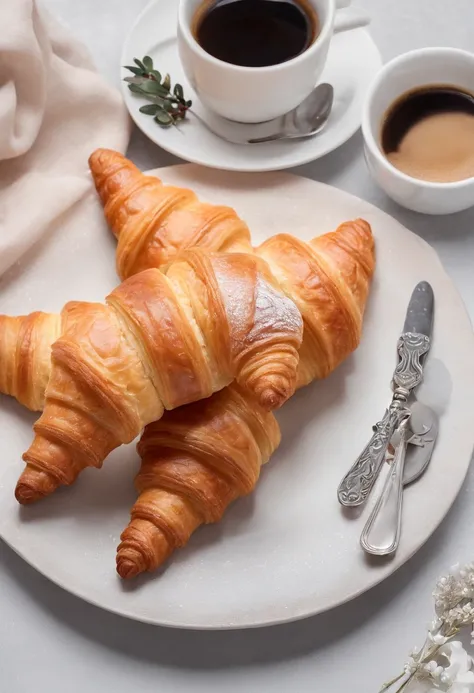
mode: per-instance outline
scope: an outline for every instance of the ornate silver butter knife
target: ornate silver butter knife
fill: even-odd
[[[389,442],[402,419],[407,416],[407,401],[413,389],[421,383],[423,358],[430,349],[434,310],[434,295],[431,285],[424,280],[416,286],[409,303],[403,331],[397,346],[399,361],[394,373],[392,382],[393,394],[392,401],[383,418],[373,428],[374,433],[369,442],[342,481],[338,489],[338,500],[342,505],[351,507],[363,504],[368,497],[379,474]]]

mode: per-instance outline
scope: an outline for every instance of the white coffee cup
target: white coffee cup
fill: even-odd
[[[178,44],[180,57],[188,80],[206,107],[223,117],[235,121],[251,123],[267,121],[289,112],[305,99],[316,85],[324,67],[332,35],[336,32],[345,31],[367,25],[370,21],[367,15],[361,11],[350,8],[336,14],[336,10],[344,8],[350,4],[350,0],[309,0],[319,19],[320,31],[314,42],[301,54],[287,62],[265,67],[245,67],[224,62],[208,54],[196,41],[191,30],[193,18],[203,0],[180,0],[178,11]]]
[[[386,158],[381,148],[380,137],[384,116],[392,104],[405,93],[420,87],[432,85],[453,85],[474,93],[474,54],[461,50],[449,48],[425,48],[404,54],[385,65],[379,73],[370,89],[365,103],[362,122],[362,128],[365,144],[365,156],[370,173],[382,189],[393,199],[401,205],[409,209],[427,214],[445,214],[458,212],[474,205],[474,177],[459,182],[439,183],[412,178],[394,167]]]

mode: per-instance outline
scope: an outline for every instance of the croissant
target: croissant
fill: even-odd
[[[280,442],[280,429],[274,416],[249,399],[235,383],[205,400],[187,405],[165,415],[161,420],[148,426],[137,448],[143,462],[135,483],[140,496],[132,510],[132,520],[122,535],[117,555],[117,572],[125,579],[147,570],[154,570],[166,560],[175,548],[184,546],[198,525],[219,521],[227,507],[237,497],[251,492],[258,480],[261,465],[267,461]]]
[[[229,504],[239,496],[251,492],[258,479],[260,467],[277,447],[280,435],[274,415],[266,412],[247,394],[231,386],[207,400],[167,414],[161,420],[146,427],[137,449],[143,461],[135,483],[139,496],[131,511],[131,521],[122,534],[117,553],[117,571],[122,578],[130,578],[142,572],[156,570],[176,548],[184,546],[198,525],[218,521]],[[365,221],[343,223],[335,232],[318,237],[308,244],[286,235],[275,236],[256,249],[256,253],[267,261],[285,292],[292,297],[302,313],[304,324],[303,342],[300,351],[298,387],[327,376],[360,342],[363,315],[374,267],[374,245],[370,227]]]
[[[50,379],[46,388],[44,412],[34,427],[35,439],[23,457],[27,465],[17,484],[16,496],[19,503],[28,503],[49,494],[62,484],[71,484],[86,466],[100,467],[106,456],[120,444],[131,442],[146,424],[159,419],[165,410],[207,397],[230,383],[234,379],[266,409],[279,407],[294,392],[302,326],[301,316],[294,303],[278,290],[276,282],[264,261],[254,255],[237,253],[209,255],[197,249],[185,253],[163,273],[156,269],[148,269],[126,280],[107,297],[107,304],[75,303],[75,318],[52,347]]]
[[[77,310],[81,305],[76,302],[71,302],[64,307],[61,314],[51,314],[40,312],[34,312],[28,315],[16,317],[0,315],[0,392],[14,396],[21,404],[34,411],[40,411],[44,408],[45,392],[51,369],[51,346],[72,324],[77,315]]]
[[[183,250],[194,247],[200,247],[208,251],[231,252],[252,252],[249,229],[232,208],[200,202],[194,192],[185,188],[166,186],[156,177],[146,176],[127,159],[116,151],[98,148],[90,157],[89,164],[96,188],[104,205],[105,217],[118,241],[116,256],[117,272],[121,279],[125,279],[145,269],[163,267],[175,258]]]
[[[325,245],[332,245],[330,253],[319,252],[316,260],[308,245],[291,236],[281,235],[268,241],[254,251],[251,247],[248,228],[230,208],[200,203],[192,191],[164,186],[156,177],[146,176],[121,154],[112,150],[98,149],[90,157],[89,164],[97,190],[103,203],[107,222],[118,239],[117,266],[119,275],[123,278],[144,267],[161,267],[174,258],[185,248],[196,246],[212,251],[241,252],[255,252],[266,260],[278,278],[284,291],[296,302],[305,319],[305,335],[300,358],[299,384],[303,385],[329,374],[358,344],[367,292],[367,287],[362,280],[362,295],[358,295],[359,275],[361,271],[370,279],[374,268],[374,245],[369,225],[361,220],[353,223],[359,226],[359,260],[362,269],[356,267],[356,274],[353,278],[347,272],[342,286],[344,290],[342,297],[348,305],[345,315],[335,310],[333,301],[337,300],[339,287],[324,300],[330,316],[332,332],[318,329],[323,292],[311,284],[326,272],[344,271],[347,253],[352,253],[354,239],[345,240],[350,234],[350,224],[339,229],[337,243],[331,233],[317,238],[309,245],[323,251]],[[338,320],[343,323],[340,333],[344,338],[328,344],[328,335],[338,334]],[[363,308],[351,330],[351,308]],[[281,260],[286,251],[288,255],[283,266]]]

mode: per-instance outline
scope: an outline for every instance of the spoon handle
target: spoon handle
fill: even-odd
[[[395,452],[390,471],[378,500],[370,515],[361,535],[361,546],[369,554],[382,556],[392,554],[397,550],[400,538],[403,489],[403,477],[408,435],[407,428],[408,420],[400,425],[400,440]]]
[[[250,144],[255,144],[273,141],[288,138],[287,134],[283,132],[279,132],[281,133],[276,133],[263,137],[249,139],[247,142]]]

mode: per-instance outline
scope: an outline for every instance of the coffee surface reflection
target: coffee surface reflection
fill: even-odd
[[[381,139],[382,150],[391,164],[404,173],[412,177],[433,182],[454,182],[474,177],[474,95],[453,86],[441,85],[424,87],[407,93],[397,100],[387,112],[382,126]]]

